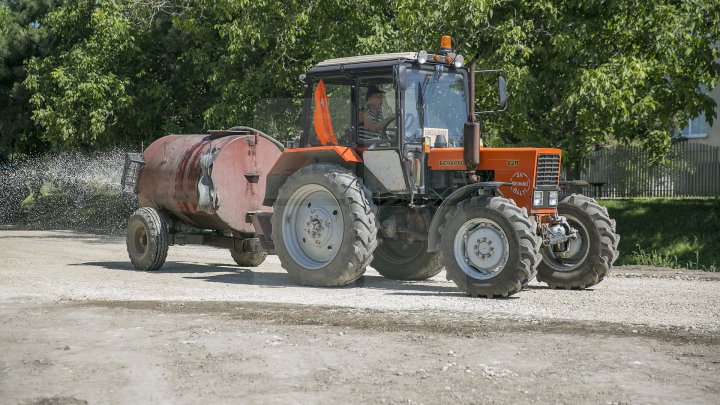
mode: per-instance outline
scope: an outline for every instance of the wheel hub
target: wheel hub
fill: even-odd
[[[492,242],[483,237],[482,240],[477,243],[474,247],[475,255],[479,257],[483,260],[490,258],[492,256],[495,249],[492,246]]]
[[[459,265],[465,273],[475,278],[484,279],[493,277],[503,269],[509,258],[509,248],[506,235],[499,225],[490,220],[482,218],[475,218],[466,222],[459,230],[455,240],[455,252]]]
[[[574,238],[570,239],[567,243],[567,247],[565,251],[559,252],[557,254],[558,257],[565,258],[571,258],[579,254],[583,245],[583,241],[582,236],[578,235]]]
[[[144,255],[148,248],[148,235],[146,230],[143,225],[138,223],[134,225],[132,236],[132,247],[136,254],[140,255]]]
[[[504,252],[502,239],[504,239],[504,234],[498,232],[491,224],[485,223],[479,223],[475,228],[469,231],[466,244],[467,250],[467,257],[472,265],[482,271],[489,271],[493,270],[501,264]]]
[[[316,245],[321,245],[327,242],[331,236],[332,228],[332,224],[331,219],[327,212],[323,209],[314,208],[309,211],[309,216],[305,224],[304,230],[306,235],[306,239],[312,241],[310,242]]]
[[[575,270],[584,263],[588,256],[589,252],[589,240],[588,231],[580,220],[566,213],[564,215],[572,229],[575,230],[575,237],[568,240],[564,250],[557,249],[556,245],[547,246],[542,249],[544,263],[556,271],[565,272],[570,272]]]

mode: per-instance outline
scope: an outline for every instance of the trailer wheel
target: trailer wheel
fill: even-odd
[[[168,249],[168,232],[166,224],[162,216],[157,210],[147,207],[142,207],[135,211],[129,219],[126,240],[127,250],[131,261],[136,270],[153,271],[160,269],[166,260]]]
[[[230,250],[231,255],[234,260],[239,266],[246,267],[256,267],[263,263],[267,256],[267,252],[245,252]]]
[[[361,180],[350,171],[330,164],[315,164],[304,167],[289,177],[280,189],[271,218],[275,248],[282,265],[299,284],[326,287],[347,285],[358,279],[372,260],[377,241],[376,208]]]
[[[443,266],[440,260],[440,254],[436,252],[431,253],[427,251],[427,241],[408,243],[401,240],[388,238],[383,240],[376,249],[374,253],[374,258],[371,264],[379,273],[385,277],[398,280],[424,280],[436,275],[441,271]]]
[[[446,214],[445,222],[440,228],[442,262],[446,269],[448,280],[454,281],[459,290],[472,296],[499,297],[507,297],[520,291],[530,280],[534,270],[540,260],[539,250],[540,240],[536,235],[535,229],[525,210],[518,207],[511,201],[502,197],[480,196],[461,202]]]
[[[619,254],[617,248],[620,238],[616,233],[615,221],[610,218],[606,209],[598,204],[594,199],[579,194],[572,194],[563,198],[558,207],[559,215],[565,216],[570,226],[578,231],[578,237],[569,242],[567,249],[564,253],[555,252],[552,246],[541,248],[542,262],[538,267],[537,279],[547,283],[551,288],[582,289],[598,284],[606,275]]]

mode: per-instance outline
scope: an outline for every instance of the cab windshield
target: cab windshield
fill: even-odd
[[[404,131],[405,143],[422,142],[423,135],[447,134],[449,146],[461,146],[463,135],[463,127],[467,117],[467,105],[463,73],[449,72],[444,68],[440,66],[434,70],[407,69],[406,74],[407,88],[404,92]]]

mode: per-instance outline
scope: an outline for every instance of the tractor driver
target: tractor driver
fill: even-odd
[[[394,114],[387,118],[383,118],[382,109],[385,91],[381,90],[375,85],[370,85],[367,90],[366,97],[366,106],[359,111],[359,122],[358,141],[362,144],[370,144],[379,141],[390,140],[384,130],[395,118]]]

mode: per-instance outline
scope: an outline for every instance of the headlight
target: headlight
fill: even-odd
[[[463,55],[457,55],[454,62],[454,66],[457,68],[458,68],[462,67],[464,63],[464,59]]]
[[[426,63],[428,56],[428,55],[427,51],[423,50],[418,51],[417,60],[419,64],[423,64]]]
[[[551,206],[556,206],[558,203],[558,191],[550,191],[549,194],[548,204]]]
[[[541,191],[535,191],[533,195],[533,206],[538,206],[542,205],[543,201],[543,192]]]

